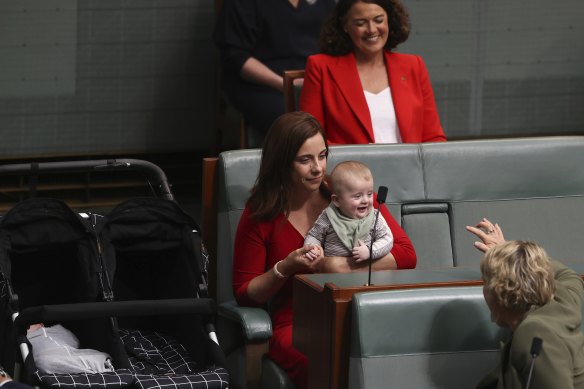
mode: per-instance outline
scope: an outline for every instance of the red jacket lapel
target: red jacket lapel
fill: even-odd
[[[356,118],[367,134],[369,143],[374,142],[373,132],[370,114],[361,83],[357,70],[357,66],[354,54],[351,53],[343,56],[336,57],[336,63],[328,68],[330,76],[335,82],[342,94],[346,102],[348,107]]]

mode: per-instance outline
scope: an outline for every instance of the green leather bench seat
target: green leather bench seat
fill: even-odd
[[[352,302],[351,353],[350,358],[349,389],[394,387],[399,388],[472,388],[490,370],[496,366],[499,358],[500,342],[506,339],[508,333],[491,322],[488,308],[484,302],[481,287],[446,287],[422,289],[396,290],[354,294]]]
[[[552,257],[568,262],[584,262],[575,242],[584,234],[584,224],[575,210],[584,209],[584,169],[578,167],[584,166],[584,137],[550,137],[506,140],[470,141],[424,144],[332,146],[329,160],[329,172],[339,161],[356,160],[364,162],[371,168],[377,187],[382,184],[389,188],[387,206],[411,238],[418,255],[418,268],[448,267],[478,264],[481,254],[472,247],[473,236],[465,230],[465,225],[472,225],[485,216],[501,224],[508,238],[536,240],[546,248]],[[231,257],[232,241],[238,221],[258,171],[261,154],[259,150],[241,150],[222,153],[219,160],[219,216],[219,257]],[[219,301],[232,299],[229,275],[232,261],[219,261],[221,277],[219,288]]]
[[[584,264],[584,257],[578,244],[584,234],[584,136],[468,141],[420,144],[332,146],[330,152],[328,172],[338,163],[345,160],[360,160],[372,169],[376,187],[383,185],[389,188],[387,205],[393,216],[402,226],[413,242],[418,258],[417,269],[465,267],[477,269],[481,254],[473,248],[474,236],[465,230],[465,225],[472,225],[485,216],[501,225],[508,239],[533,239],[543,245],[552,257],[565,263]],[[233,303],[231,276],[233,241],[238,222],[258,172],[261,155],[261,150],[239,150],[220,153],[218,164],[218,220],[217,297],[222,315],[243,328],[240,332],[228,330],[222,331],[234,337],[222,342],[228,348],[227,354],[235,367],[231,371],[235,387],[246,387],[237,383],[246,365],[240,360],[243,352],[241,346],[247,343],[264,341],[271,336],[271,324],[266,312],[257,308],[242,308]]]

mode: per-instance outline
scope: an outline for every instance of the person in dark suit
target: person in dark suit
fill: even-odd
[[[511,329],[512,335],[503,347],[500,365],[480,381],[477,387],[481,389],[492,388],[525,388],[529,381],[531,388],[584,388],[584,336],[581,330],[584,284],[581,277],[572,270],[556,261],[551,261],[544,249],[534,242],[518,241],[505,241],[499,226],[483,218],[477,227],[466,227],[482,240],[474,245],[486,253],[480,264],[484,284],[483,291],[486,302],[491,312],[492,321],[501,326]],[[531,354],[532,343],[535,336],[543,341],[540,353],[535,363]]]
[[[19,382],[12,380],[12,378],[7,374],[2,366],[0,366],[0,387],[4,389],[33,389],[33,387],[29,385]]]
[[[333,144],[410,143],[441,141],[446,140],[439,118],[427,69],[421,57],[391,52],[395,47],[406,40],[410,31],[409,16],[400,0],[339,0],[321,32],[320,43],[322,53],[308,57],[300,102],[300,110],[310,113],[319,120],[325,131],[329,142]]]
[[[263,137],[276,118],[284,113],[283,78],[283,70],[304,69],[307,57],[318,52],[318,40],[322,23],[334,7],[335,0],[225,0],[218,18],[214,35],[215,44],[219,48],[222,72],[222,88],[232,105],[243,114],[249,124]]]

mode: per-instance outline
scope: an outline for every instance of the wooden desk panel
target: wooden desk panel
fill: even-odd
[[[479,269],[453,268],[455,269],[423,270],[400,270],[384,272],[374,272],[372,280],[373,286],[364,286],[367,280],[365,273],[343,274],[317,274],[296,276],[294,282],[294,303],[293,344],[309,358],[308,373],[308,389],[346,389],[348,384],[348,377],[351,323],[350,304],[354,293],[399,289],[453,286],[475,286],[482,285]]]

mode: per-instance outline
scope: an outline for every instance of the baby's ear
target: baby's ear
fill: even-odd
[[[339,203],[338,196],[336,194],[332,194],[331,196],[331,200],[333,204],[337,207],[339,207]]]

